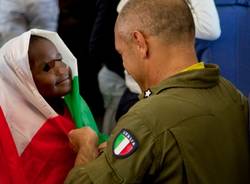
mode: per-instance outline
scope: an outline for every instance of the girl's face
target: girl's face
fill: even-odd
[[[72,78],[70,69],[66,64],[62,62],[62,57],[55,46],[52,42],[42,37],[32,36],[28,54],[29,54],[29,59],[30,67],[33,77],[35,83],[38,90],[43,97],[47,99],[57,97],[61,97],[65,95],[71,91],[72,83]]]

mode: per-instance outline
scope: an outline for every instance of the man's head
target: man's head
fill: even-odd
[[[118,18],[117,23],[117,31],[119,32],[129,41],[132,37],[128,34],[132,31],[136,30],[140,31],[146,35],[151,36],[157,36],[159,37],[168,44],[189,41],[194,39],[194,34],[195,34],[193,18],[190,10],[185,0],[130,0],[124,7],[121,11]]]
[[[42,37],[32,35],[30,39],[29,49],[28,53],[29,57],[30,68],[33,76],[34,81],[38,90],[43,97],[47,99],[57,97],[61,97],[65,95],[70,92],[71,88],[71,69],[62,62],[62,57],[53,43],[47,39]]]
[[[184,48],[193,47],[195,31],[193,19],[190,9],[185,0],[130,0],[121,11],[117,19],[115,30],[116,49],[122,54],[124,66],[133,77],[140,83],[143,77],[145,77],[145,72],[147,72],[148,68],[144,68],[144,64],[138,61],[144,61],[153,59],[160,59],[154,56],[154,54],[161,54],[157,48],[175,48]],[[168,58],[165,58],[167,64]],[[169,51],[165,49],[166,53]]]

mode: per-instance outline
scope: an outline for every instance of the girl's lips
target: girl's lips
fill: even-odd
[[[56,84],[57,85],[58,85],[67,81],[67,80],[71,80],[69,78],[69,76],[62,78],[57,81]]]

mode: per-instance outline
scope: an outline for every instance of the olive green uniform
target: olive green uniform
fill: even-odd
[[[219,76],[219,70],[217,66],[213,65],[206,65],[206,68],[202,70],[196,70],[180,73],[162,82],[157,86],[151,89],[152,94],[147,98],[142,99],[135,105],[131,108],[129,112],[120,119],[110,138],[108,145],[104,152],[94,161],[82,167],[75,167],[69,174],[65,183],[83,184],[96,183],[94,184],[131,183],[150,183],[185,184],[183,183],[198,184],[249,184],[249,152],[247,130],[248,112],[247,102],[246,98],[239,93],[235,89],[229,82]],[[114,153],[114,149],[113,144],[121,130],[124,128],[130,132],[138,142],[138,148],[131,154],[124,158],[117,158]]]

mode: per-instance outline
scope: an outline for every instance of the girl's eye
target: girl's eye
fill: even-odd
[[[48,63],[44,65],[43,71],[48,72],[50,69],[50,67]]]

